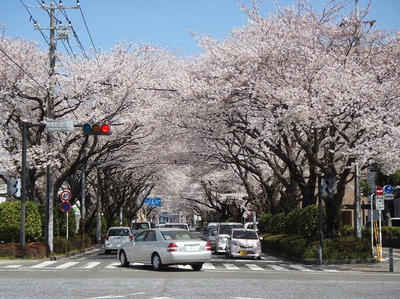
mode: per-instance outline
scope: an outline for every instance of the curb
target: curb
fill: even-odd
[[[69,258],[78,256],[97,249],[101,249],[102,247],[102,245],[95,245],[95,246],[84,249],[82,249],[78,251],[73,252],[55,256],[54,256],[47,258],[51,261],[61,260]]]

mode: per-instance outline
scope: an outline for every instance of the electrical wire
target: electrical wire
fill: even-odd
[[[89,29],[87,25],[87,23],[82,10],[81,6],[79,6],[80,11],[84,22],[86,28],[90,39],[95,52],[97,55],[97,51],[95,46],[91,35]]]
[[[0,47],[0,52],[1,52],[11,61],[24,73],[33,81],[42,89],[46,92],[47,92],[47,89],[42,86],[38,81],[24,69],[16,62],[1,48]],[[4,59],[0,57],[3,61],[9,65]]]
[[[19,0],[21,3],[25,8],[30,16],[30,19],[34,21],[37,25],[37,23],[33,16],[30,12],[28,8],[22,0]],[[38,28],[38,29],[42,36],[45,40],[48,45],[50,45],[50,44],[47,38],[40,28]]]

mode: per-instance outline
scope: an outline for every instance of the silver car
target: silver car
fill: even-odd
[[[261,259],[261,251],[262,253],[260,239],[256,231],[252,229],[232,229],[230,239],[229,237],[228,243],[226,249],[226,255],[229,257],[249,257],[257,259]]]
[[[107,232],[104,245],[105,247],[105,254],[107,254],[111,251],[115,250],[115,251],[119,249],[124,242],[128,242],[132,240],[133,239],[133,235],[129,227],[110,227]]]
[[[193,236],[190,231],[174,228],[160,228],[141,231],[132,242],[125,243],[118,251],[118,258],[122,266],[127,267],[129,263],[138,262],[152,265],[153,269],[157,271],[162,269],[166,266],[176,264],[191,265],[193,270],[197,271],[201,270],[203,263],[208,262],[211,258],[211,249],[209,243]]]
[[[243,224],[234,222],[227,222],[225,223],[219,223],[217,227],[216,242],[216,247],[215,251],[217,254],[220,253],[226,253],[226,249],[227,243],[230,237],[232,229],[239,228],[243,228]]]

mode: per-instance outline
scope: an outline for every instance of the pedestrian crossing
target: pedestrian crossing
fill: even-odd
[[[100,261],[88,261],[83,260],[81,261],[49,261],[39,262],[35,264],[29,263],[23,263],[19,264],[15,263],[11,264],[0,264],[0,270],[60,270],[116,270],[114,269],[123,270],[129,270],[133,269],[138,270],[143,269],[144,264],[140,263],[132,263],[129,268],[121,267],[120,262]],[[278,265],[277,263],[272,264],[270,263],[214,263],[210,262],[208,263],[204,263],[202,269],[204,271],[245,271],[274,271],[285,272],[290,271],[313,272],[340,272],[334,269],[310,268],[306,266],[298,264],[286,264],[282,263]],[[176,267],[182,270],[192,270],[191,265],[176,265],[170,267]]]

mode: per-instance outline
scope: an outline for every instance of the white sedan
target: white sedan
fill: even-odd
[[[164,266],[178,264],[191,265],[193,270],[197,271],[201,270],[203,263],[208,262],[211,258],[211,248],[209,242],[196,238],[187,230],[172,228],[160,228],[156,229],[151,229],[140,232],[133,241],[124,243],[118,251],[118,257],[122,266],[127,267],[131,263],[135,262],[151,264],[154,270],[161,270]]]

